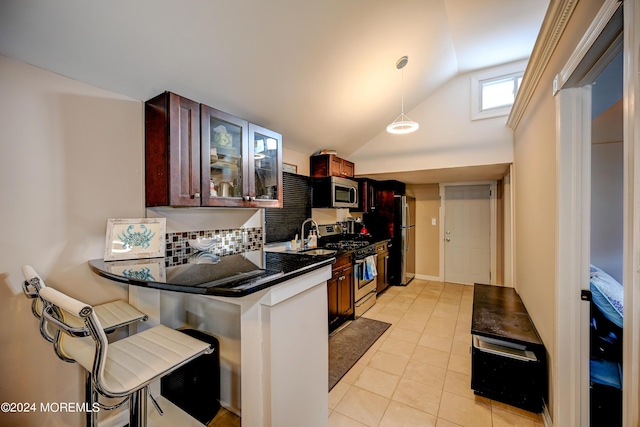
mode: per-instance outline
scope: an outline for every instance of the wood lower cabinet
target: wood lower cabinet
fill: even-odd
[[[333,331],[346,320],[353,318],[354,310],[354,291],[353,258],[352,254],[346,254],[337,258],[333,268],[332,278],[327,281],[328,307],[328,316],[329,332]]]
[[[327,154],[323,155],[310,156],[310,169],[312,178],[317,178],[333,176],[348,178],[353,178],[355,173],[355,167],[354,163],[331,154]]]
[[[388,270],[389,256],[388,241],[376,243],[376,249],[377,259],[376,266],[378,275],[377,276],[377,286],[376,290],[378,294],[379,293],[385,290],[389,285]]]

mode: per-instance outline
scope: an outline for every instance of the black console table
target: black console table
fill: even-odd
[[[545,347],[519,296],[513,288],[479,284],[475,284],[471,333],[472,337],[472,371],[471,386],[475,394],[506,403],[533,412],[540,412],[547,395],[547,368]]]

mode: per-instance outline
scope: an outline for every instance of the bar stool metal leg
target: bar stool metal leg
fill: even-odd
[[[50,287],[41,288],[39,295],[45,304],[43,315],[48,323],[58,330],[55,340],[63,353],[80,364],[90,374],[91,380],[85,379],[87,383],[93,383],[88,389],[108,398],[129,398],[130,427],[147,427],[147,412],[148,386],[172,372],[176,369],[202,355],[212,353],[214,349],[211,344],[197,339],[160,324],[141,332],[110,343],[97,314],[91,306],[70,297]],[[58,315],[56,310],[62,310],[69,318],[73,318],[73,323]],[[96,395],[84,395],[87,400],[93,400]],[[63,332],[68,339],[66,343],[61,339]],[[84,322],[84,327],[78,327],[73,324]],[[86,356],[93,352],[93,359]]]
[[[131,395],[130,406],[129,410],[130,412],[130,420],[129,427],[147,427],[147,407],[148,387],[143,387]]]
[[[88,408],[85,408],[86,420],[86,427],[98,427],[97,417],[97,413],[94,407],[94,403],[98,402],[98,398],[97,393],[93,384],[92,376],[90,372],[85,370],[85,402]]]

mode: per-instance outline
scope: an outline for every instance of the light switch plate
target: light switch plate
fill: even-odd
[[[434,227],[436,224],[436,218],[432,218],[431,223]]]

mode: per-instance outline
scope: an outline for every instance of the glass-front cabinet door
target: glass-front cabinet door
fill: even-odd
[[[201,206],[276,207],[282,207],[282,138],[280,134],[253,124],[224,112],[201,104],[201,126],[202,160],[201,171],[202,189]]]
[[[246,157],[248,142],[248,122],[239,118],[207,106],[201,104],[202,167],[201,171],[202,185],[202,206],[236,206],[243,205],[247,193],[248,183],[246,174],[247,168],[247,161]]]
[[[250,169],[248,173],[250,177],[249,201],[251,206],[262,207],[282,207],[282,138],[280,134],[251,123],[249,125],[249,163]]]

